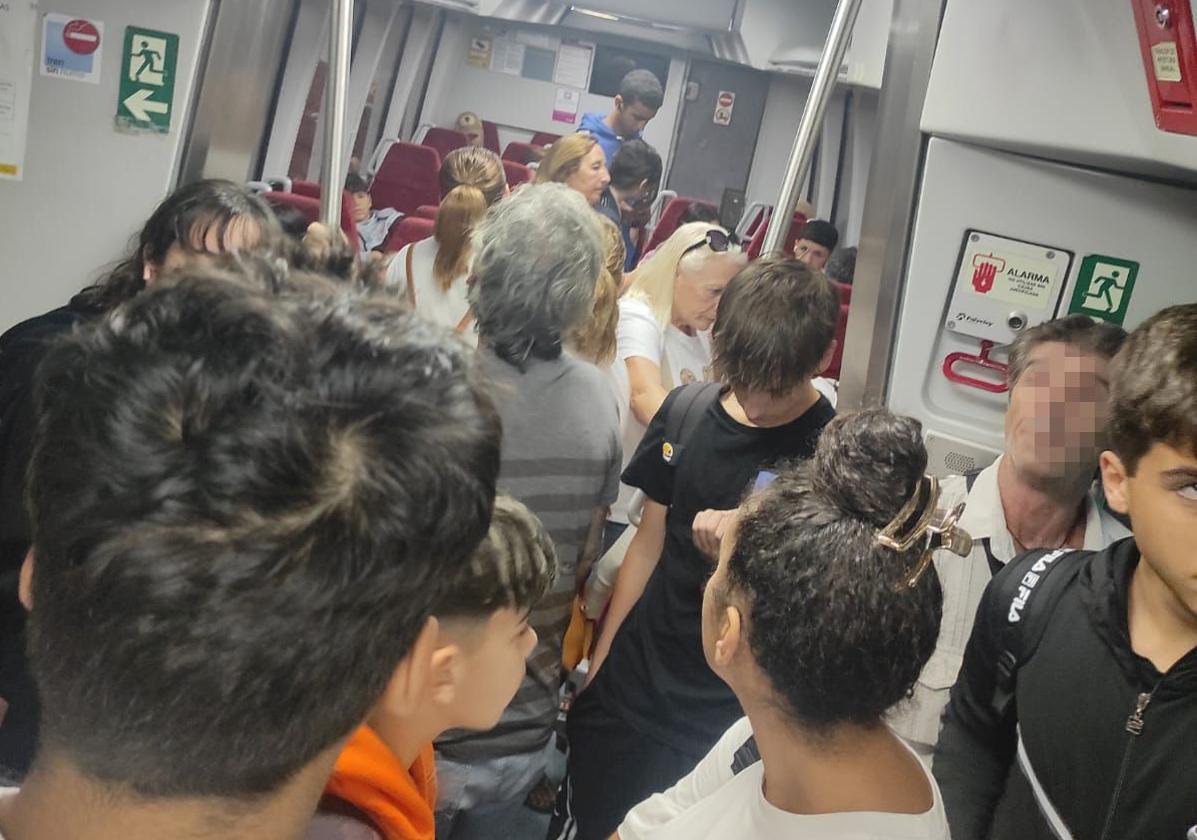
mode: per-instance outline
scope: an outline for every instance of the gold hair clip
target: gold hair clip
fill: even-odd
[[[938,480],[933,476],[927,475],[920,480],[914,492],[894,518],[882,529],[877,532],[876,540],[878,544],[899,552],[905,552],[922,540],[924,547],[917,562],[897,589],[915,587],[930,565],[934,550],[943,549],[965,557],[972,551],[972,537],[957,524],[965,506],[963,502],[948,511],[936,507],[940,496]]]

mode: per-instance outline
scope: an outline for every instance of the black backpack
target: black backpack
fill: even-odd
[[[715,404],[721,396],[723,389],[721,383],[694,383],[680,386],[665,418],[665,441],[662,446],[662,457],[666,464],[676,469],[686,449],[686,443],[708,408]]]

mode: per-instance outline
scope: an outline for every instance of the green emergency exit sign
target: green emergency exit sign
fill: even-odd
[[[126,28],[117,108],[116,123],[122,128],[165,133],[169,132],[171,124],[179,39],[177,35],[130,26]]]
[[[1140,264],[1131,260],[1095,254],[1090,254],[1083,259],[1069,309],[1070,314],[1078,313],[1120,325],[1124,322],[1133,292]]]

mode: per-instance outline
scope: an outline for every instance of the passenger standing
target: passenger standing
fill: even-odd
[[[591,682],[570,708],[567,731],[570,748],[568,776],[557,802],[551,836],[608,839],[631,807],[686,775],[743,713],[735,696],[704,659],[701,632],[702,587],[712,572],[712,561],[695,545],[692,525],[700,512],[735,508],[760,471],[813,453],[818,436],[835,412],[810,382],[832,353],[839,300],[829,280],[794,259],[771,258],[752,263],[733,278],[721,301],[712,334],[715,376],[726,386],[696,385],[672,391],[655,416],[622,478],[648,495],[641,521],[618,576],[608,615],[591,662]]]
[[[590,312],[601,261],[599,218],[573,190],[552,184],[524,187],[494,209],[479,230],[471,300],[477,320],[482,368],[496,383],[504,431],[499,485],[526,504],[544,523],[555,543],[558,563],[556,583],[529,618],[539,638],[522,685],[497,726],[487,733],[452,731],[437,741],[441,793],[436,824],[439,839],[518,837],[544,832],[544,820],[523,806],[526,796],[543,775],[562,682],[562,645],[575,593],[595,556],[608,506],[616,499],[621,458],[616,405],[603,374],[591,364],[562,353],[564,336]]]
[[[31,760],[37,731],[37,702],[26,668],[24,630],[26,616],[17,599],[17,576],[32,539],[24,500],[27,468],[38,418],[34,408],[34,380],[37,369],[51,344],[76,326],[94,321],[153,285],[164,271],[181,267],[205,254],[254,249],[275,257],[283,252],[283,235],[273,212],[263,200],[231,181],[205,180],[181,188],[163,200],[146,221],[129,256],[112,269],[101,281],[79,292],[64,306],[16,325],[0,337],[0,707],[6,710],[0,714],[0,767],[21,776]]]
[[[926,530],[946,524],[925,471],[927,458],[918,421],[872,410],[837,421],[824,432],[813,461],[782,473],[768,488],[748,499],[721,546],[718,565],[704,590],[702,632],[706,660],[738,697],[746,716],[734,724],[688,776],[633,808],[618,829],[619,840],[782,840],[786,838],[904,838],[908,840],[948,840],[948,828],[937,786],[917,757],[881,721],[887,709],[906,694],[933,648],[939,624],[941,592],[927,555],[942,538]],[[902,532],[912,545],[901,552],[879,543],[878,532],[895,523],[905,527],[908,499],[920,527]]]
[[[655,149],[642,140],[630,140],[622,145],[609,166],[610,184],[597,205],[597,209],[621,230],[626,254],[624,270],[631,271],[639,259],[639,243],[633,236],[633,231],[641,232],[648,219],[648,211],[658,191],[662,174],[662,162]]]
[[[1100,455],[1102,479],[1110,507],[1130,517],[1135,535],[1098,551],[1036,550],[1012,559],[986,588],[947,711],[934,762],[954,840],[989,838],[1188,838],[1197,835],[1197,748],[1197,483],[1197,303],[1159,311],[1131,334],[1110,367],[1109,449]]]
[[[640,444],[646,427],[657,413],[669,392],[680,385],[709,380],[711,356],[709,330],[714,322],[720,298],[732,277],[747,264],[747,258],[728,232],[713,224],[693,223],[680,227],[635,273],[633,283],[619,303],[618,356],[610,371],[621,406],[622,442],[625,468]],[[609,546],[627,526],[634,490],[622,485],[619,499],[612,510],[611,525],[604,541]]]
[[[39,423],[29,476],[34,548],[20,572],[21,601],[30,609],[28,651],[44,714],[36,759],[20,791],[0,793],[0,835],[15,840],[109,838],[293,840],[303,835],[341,745],[391,684],[421,690],[436,627],[428,614],[486,534],[498,473],[500,428],[495,408],[474,370],[473,354],[389,301],[363,299],[316,279],[295,296],[262,294],[281,280],[273,260],[216,270],[202,264],[162,275],[149,290],[56,343],[39,368]]]
[[[619,299],[623,283],[623,247],[619,231],[606,220],[601,220],[600,225],[603,244],[604,263],[596,284],[593,304],[590,315],[571,328],[566,336],[566,348],[579,357],[591,362],[604,371],[609,369],[615,358],[617,347],[617,328],[619,317]]]
[[[656,115],[663,103],[664,93],[660,80],[650,71],[641,69],[628,72],[621,81],[618,94],[614,97],[612,110],[606,115],[596,112],[585,113],[579,124],[579,130],[588,132],[597,139],[603,150],[607,164],[611,162],[622,143],[632,139],[639,139],[644,128]]]
[[[1100,550],[1131,534],[1109,511],[1100,485],[1094,482],[1100,452],[1106,447],[1109,404],[1108,366],[1127,335],[1120,327],[1077,315],[1043,323],[1025,332],[1009,350],[1010,398],[1005,417],[1005,452],[994,463],[973,477],[953,476],[943,481],[944,505],[967,504],[960,525],[974,537],[974,549],[966,561],[946,555],[936,559],[944,594],[944,619],[937,649],[918,680],[911,700],[898,706],[890,720],[893,728],[926,757],[933,753],[950,689],[955,682],[982,596],[991,579],[1018,554],[1030,549],[1070,547]]]
[[[579,133],[559,139],[551,146],[536,172],[536,184],[562,183],[581,194],[590,206],[597,207],[611,181],[602,149],[594,136],[584,133]]]
[[[453,150],[445,158],[440,170],[441,203],[437,213],[434,236],[405,246],[396,253],[387,270],[386,286],[405,297],[416,312],[433,322],[454,330],[469,343],[477,342],[467,296],[472,257],[471,236],[474,228],[485,216],[488,209],[509,193],[502,161],[492,152],[476,146]]]

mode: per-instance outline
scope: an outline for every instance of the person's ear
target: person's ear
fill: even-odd
[[[27,611],[32,611],[33,606],[32,583],[35,559],[34,551],[32,546],[26,554],[20,569],[18,592],[20,602]]]
[[[719,619],[719,628],[714,653],[715,664],[721,667],[728,667],[733,661],[741,645],[742,637],[742,617],[739,609],[734,606],[728,606],[723,609]]]
[[[613,100],[614,106],[617,111],[623,111],[624,103],[621,95],[616,94]]]
[[[829,345],[823,356],[820,360],[817,371],[812,376],[812,378],[821,375],[831,364],[838,347],[838,340],[833,339]]]
[[[159,273],[159,266],[148,258],[143,248],[142,254],[143,272],[142,279],[147,287],[152,285],[157,278]]]
[[[465,672],[464,652],[459,645],[450,643],[436,647],[430,659],[429,676],[425,695],[435,704],[441,706],[451,705],[457,698],[457,693]]]
[[[423,703],[428,687],[433,655],[437,647],[439,631],[436,617],[429,617],[408,653],[399,663],[385,689],[380,703],[388,712],[398,717],[407,717],[415,713]]]
[[[1128,472],[1120,456],[1109,450],[1102,452],[1099,458],[1099,462],[1103,486],[1107,501],[1111,509],[1122,514],[1129,514],[1129,499],[1130,493]]]

